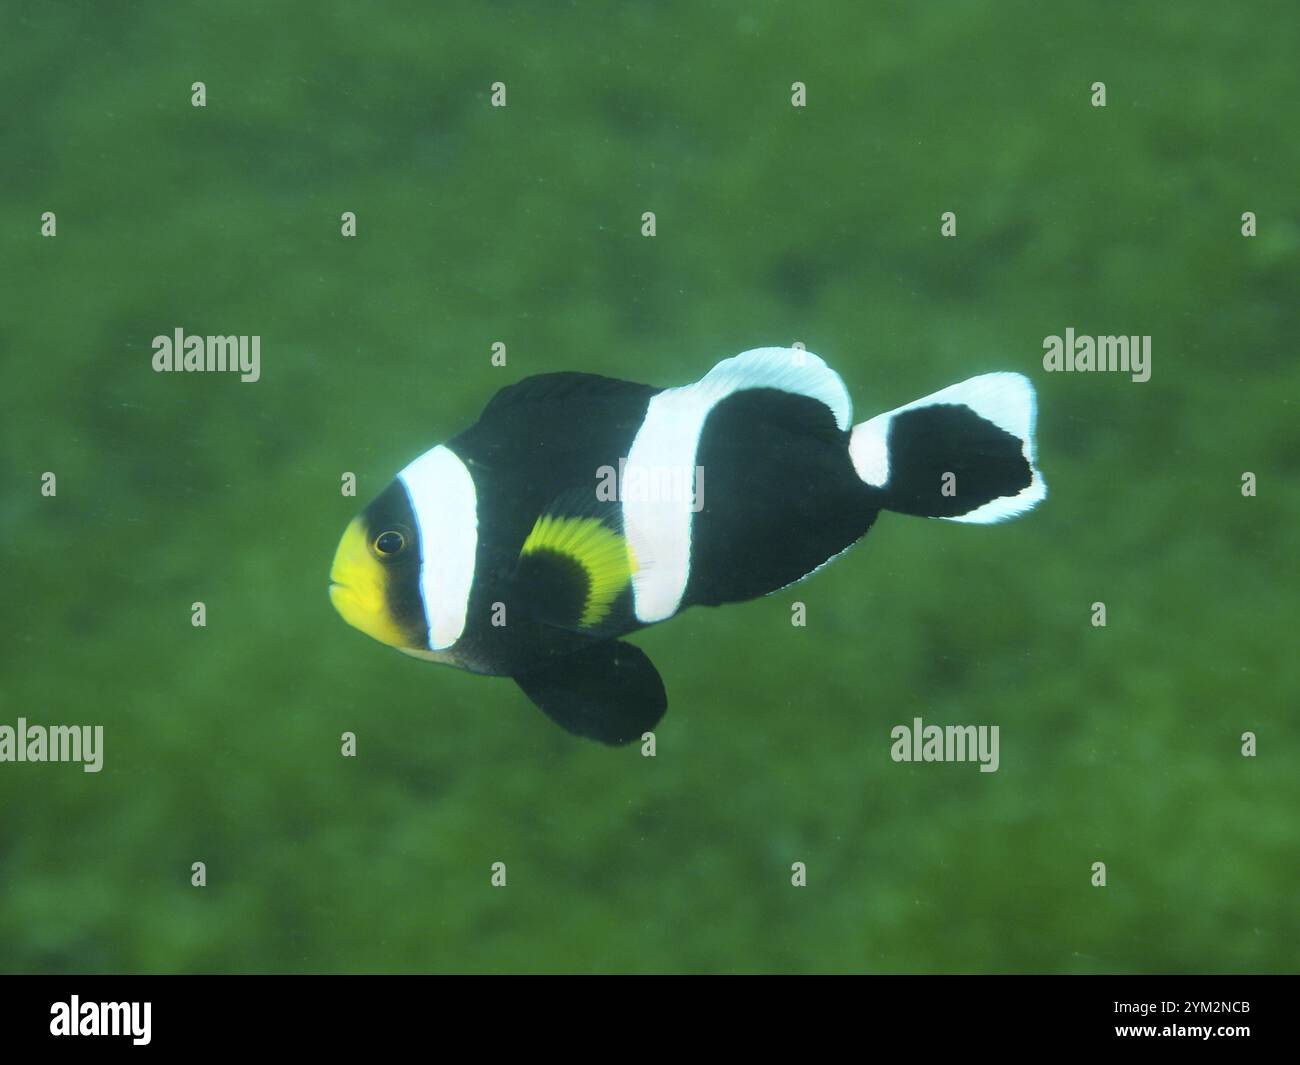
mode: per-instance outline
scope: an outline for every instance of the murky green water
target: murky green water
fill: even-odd
[[[655,3],[569,6],[298,3],[277,14],[196,4],[64,4],[12,12],[2,38],[3,456],[4,619],[0,721],[104,725],[104,768],[0,763],[0,969],[147,971],[553,970],[1221,971],[1297,969],[1297,390],[1297,25],[1290,5],[843,5]],[[330,555],[360,501],[340,496],[340,474],[353,470],[367,499],[413,456],[470,423],[494,390],[531,373],[567,369],[680,385],[742,349],[797,339],[843,374],[861,418],[992,368],[1028,372],[1040,391],[1040,457],[1052,494],[1038,512],[1004,527],[971,527],[885,515],[862,545],[797,589],[722,611],[697,610],[634,638],[658,662],[671,698],[654,759],[570,740],[512,685],[402,658],[343,625],[324,594]],[[893,763],[889,731],[913,720],[1000,725],[1001,768]],[[261,380],[151,371],[151,338],[174,330],[262,337]],[[1043,337],[1077,332],[1152,336],[1152,379],[1043,372]],[[356,732],[358,757],[340,758],[342,732]],[[941,212],[956,212],[957,237],[939,236]],[[342,212],[357,213],[357,238],[340,236]],[[492,82],[506,83],[508,107],[490,107]],[[489,886],[495,861],[507,863],[508,887]],[[807,628],[789,624],[794,600],[807,604]],[[192,862],[206,862],[207,887],[191,887]]]

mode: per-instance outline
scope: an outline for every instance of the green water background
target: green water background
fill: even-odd
[[[242,4],[48,4],[9,10],[0,46],[3,281],[0,721],[105,725],[105,768],[0,764],[0,969],[8,971],[1295,971],[1298,966],[1296,481],[1300,228],[1296,191],[1300,24],[1293,4]],[[1040,511],[1007,526],[971,527],[885,515],[860,547],[794,590],[720,611],[696,610],[634,638],[659,665],[671,696],[655,759],[572,740],[531,707],[513,685],[405,659],[343,625],[324,595],[327,566],[344,524],[411,457],[469,424],[494,390],[532,373],[569,369],[681,385],[738,350],[798,340],[845,378],[860,419],[988,369],[1027,372],[1040,390],[1040,457],[1052,494]],[[262,336],[262,380],[152,373],[150,340],[174,330]],[[914,719],[1001,726],[1001,769],[892,763],[889,729]],[[1152,335],[1152,380],[1043,373],[1042,338],[1065,331]],[[361,499],[340,496],[342,472],[358,474]],[[41,211],[57,212],[57,238],[39,236]],[[357,212],[358,237],[340,237],[341,212]],[[1259,236],[1240,235],[1242,211],[1257,212]],[[357,733],[358,757],[339,756],[343,731]],[[507,108],[488,105],[492,82],[507,84]],[[42,472],[57,472],[57,497],[39,495]],[[946,210],[959,219],[955,240],[937,233]],[[508,888],[488,884],[495,861],[507,863]],[[792,82],[807,83],[808,107],[791,107]],[[1108,106],[1090,107],[1092,82],[1106,82]],[[1258,757],[1241,757],[1244,731],[1258,733]],[[657,213],[657,237],[640,236],[642,212]]]

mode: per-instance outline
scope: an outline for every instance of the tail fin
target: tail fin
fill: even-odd
[[[1031,509],[1046,497],[1046,485],[1035,463],[1036,398],[1029,380],[1018,373],[1000,372],[977,376],[854,426],[848,447],[855,468],[862,480],[883,493],[882,508],[903,513],[973,523],[992,523],[1010,519]]]

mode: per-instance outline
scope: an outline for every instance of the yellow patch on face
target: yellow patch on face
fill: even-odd
[[[348,624],[386,645],[399,648],[406,642],[400,626],[395,622],[387,605],[386,588],[390,574],[383,565],[371,552],[364,523],[358,518],[351,522],[340,541],[330,572],[330,599],[336,610]]]

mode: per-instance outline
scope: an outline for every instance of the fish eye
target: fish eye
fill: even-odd
[[[373,545],[376,554],[382,557],[392,556],[403,550],[406,545],[406,539],[400,531],[390,530],[382,533],[376,538]]]

